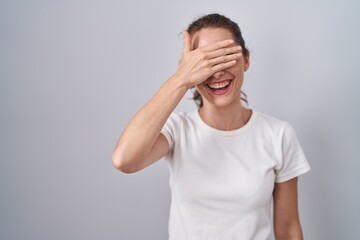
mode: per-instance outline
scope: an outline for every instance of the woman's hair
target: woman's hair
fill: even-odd
[[[245,57],[249,57],[249,51],[245,45],[245,41],[244,40],[240,29],[237,23],[234,22],[228,18],[223,15],[218,14],[214,13],[215,14],[209,14],[201,17],[192,22],[188,27],[187,30],[191,36],[195,33],[199,31],[204,28],[223,28],[228,30],[234,36],[235,40],[242,48],[242,53]],[[193,98],[198,106],[201,107],[203,106],[203,101],[201,96],[196,89],[194,92]],[[247,96],[243,91],[240,92],[245,96],[240,98],[248,105]]]

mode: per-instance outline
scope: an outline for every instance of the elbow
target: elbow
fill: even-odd
[[[129,174],[134,173],[138,171],[133,165],[129,163],[133,162],[129,160],[124,157],[119,151],[115,150],[114,150],[112,154],[112,164],[115,168],[124,173]]]

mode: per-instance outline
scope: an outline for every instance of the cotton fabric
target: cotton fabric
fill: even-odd
[[[311,169],[304,152],[297,138],[294,128],[287,122],[252,109],[252,114],[248,122],[241,128],[231,131],[223,131],[208,126],[201,118],[197,110],[190,112],[172,113],[161,132],[167,139],[170,149],[165,158],[170,172],[171,203],[169,221],[169,240],[265,240],[271,235],[271,206],[274,183],[284,182],[307,172]]]

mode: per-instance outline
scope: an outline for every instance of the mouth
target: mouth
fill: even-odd
[[[225,94],[228,90],[233,80],[223,80],[225,81],[217,82],[212,82],[205,84],[210,93],[214,94],[215,95],[221,95]]]

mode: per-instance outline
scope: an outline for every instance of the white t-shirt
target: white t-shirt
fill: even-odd
[[[271,205],[274,182],[283,182],[310,171],[310,166],[296,136],[294,129],[289,123],[252,109],[252,114],[248,122],[241,128],[230,131],[223,131],[211,127],[202,120],[197,110],[187,113],[172,113],[161,131],[168,141],[170,148],[166,158],[170,172],[170,179],[171,201],[169,223],[169,240],[265,240],[271,235]]]

